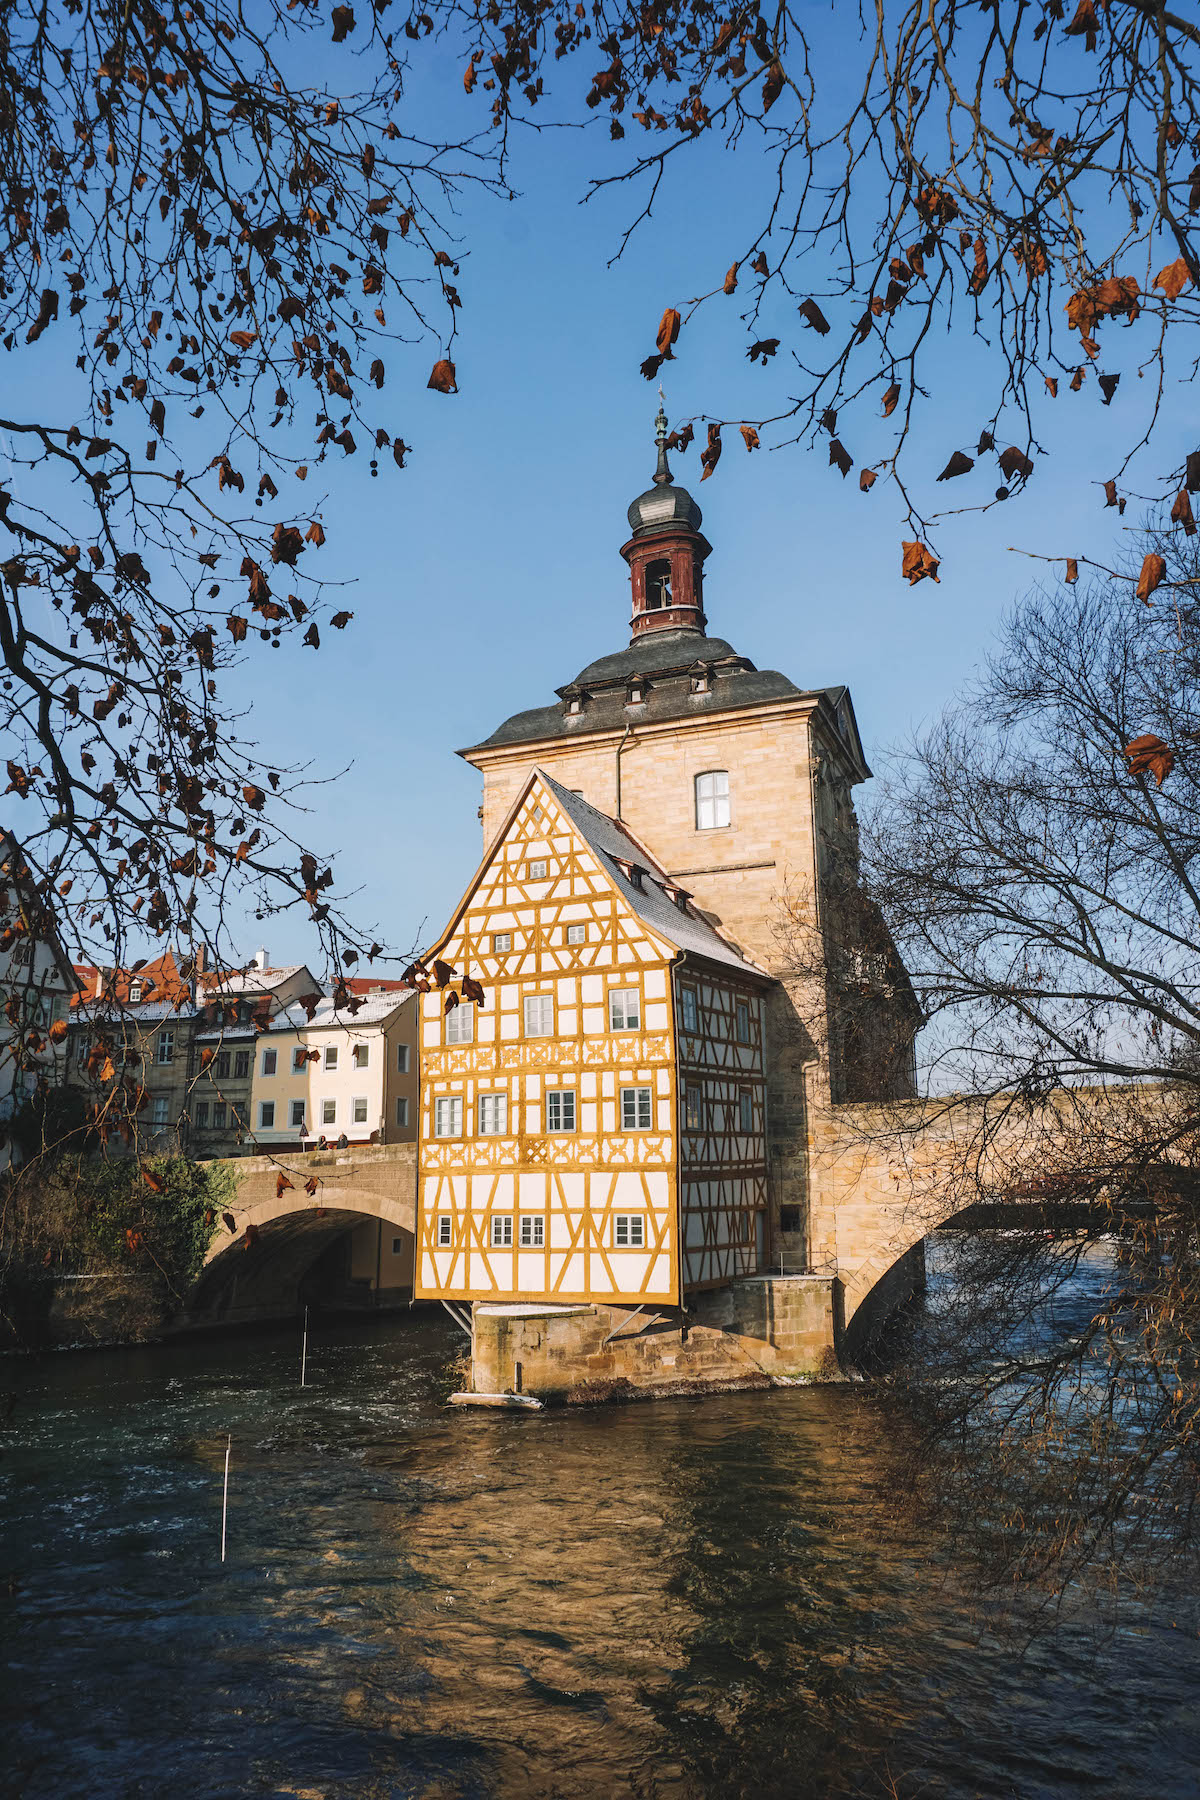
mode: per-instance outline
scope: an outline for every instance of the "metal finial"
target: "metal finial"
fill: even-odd
[[[660,407],[655,420],[655,434],[658,451],[657,467],[653,480],[656,485],[670,484],[672,477],[667,460],[666,442],[668,434],[668,422],[665,410],[665,397],[660,383],[659,390]]]

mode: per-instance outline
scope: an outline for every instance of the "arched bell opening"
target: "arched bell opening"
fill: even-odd
[[[645,575],[646,603],[646,611],[656,611],[672,605],[671,574],[671,564],[668,558],[659,558],[647,564]]]

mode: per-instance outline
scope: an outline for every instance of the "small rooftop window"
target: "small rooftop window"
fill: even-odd
[[[643,881],[647,870],[628,859],[613,856],[612,861],[621,873],[634,889],[640,892],[644,890]]]

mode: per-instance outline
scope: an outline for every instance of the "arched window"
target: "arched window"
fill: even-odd
[[[645,573],[646,596],[646,610],[658,610],[673,604],[670,589],[670,563],[668,559],[659,559],[648,564]]]
[[[695,817],[697,830],[728,827],[730,823],[729,775],[727,771],[717,770],[701,773],[695,777]]]

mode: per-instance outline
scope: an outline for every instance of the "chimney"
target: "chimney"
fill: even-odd
[[[209,962],[207,945],[202,944],[196,947],[194,958],[195,968],[198,974],[207,973]]]
[[[104,989],[104,972],[102,968],[96,968],[95,992],[94,997],[98,1001],[103,997]]]
[[[258,970],[263,971],[267,970],[270,966],[268,952],[265,947],[261,947],[256,950],[253,960],[253,964]]]

